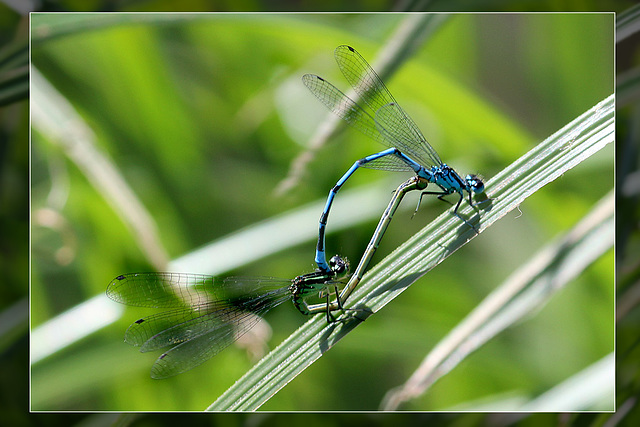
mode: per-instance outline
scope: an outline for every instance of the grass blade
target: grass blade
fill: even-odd
[[[383,410],[397,410],[402,403],[422,395],[440,378],[450,371],[468,356],[506,328],[517,323],[531,313],[542,308],[554,295],[577,277],[590,265],[613,247],[614,225],[614,199],[612,191],[587,215],[572,229],[562,237],[541,250],[527,263],[514,272],[505,282],[498,287],[430,351],[418,368],[402,386],[390,391],[382,402]],[[536,410],[559,410],[563,411],[604,410],[587,406],[594,403],[591,399],[581,399],[571,396],[568,401],[573,406],[540,408]],[[608,397],[610,389],[599,385],[590,388]],[[529,411],[530,401],[525,407],[508,409],[513,410]],[[607,378],[613,381],[613,370]],[[497,411],[505,408],[490,408]]]

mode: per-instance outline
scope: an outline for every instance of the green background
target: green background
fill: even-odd
[[[273,192],[326,113],[299,79],[306,71],[319,74],[345,90],[346,84],[333,60],[332,51],[338,44],[352,44],[369,60],[404,19],[405,15],[236,15],[121,16],[35,15],[32,50],[32,63],[74,106],[96,134],[99,145],[154,218],[162,244],[172,259],[241,229],[321,199],[354,160],[381,148],[349,128],[337,135],[317,155],[296,187],[283,196]],[[613,92],[613,16],[593,14],[486,15],[453,14],[387,82],[394,96],[413,117],[442,158],[461,173],[477,172],[489,178],[534,145]],[[535,195],[513,213],[440,265],[293,381],[264,406],[263,410],[375,410],[388,390],[401,384],[438,340],[452,328],[495,287],[550,240],[570,228],[613,188],[613,151],[611,146]],[[532,398],[613,351],[613,251],[609,252],[533,317],[500,335],[469,358],[406,409],[423,410],[494,407]],[[33,328],[103,291],[110,280],[121,273],[153,269],[136,239],[84,175],[47,136],[34,131],[32,151],[32,281],[31,320]],[[165,381],[151,381],[148,371],[157,354],[141,354],[121,341],[127,325],[148,311],[128,308],[119,321],[32,366],[31,408],[35,410],[202,410],[255,363],[245,350],[232,346],[199,368]],[[289,278],[313,270],[314,239],[244,266],[223,271],[225,275],[266,275]],[[374,263],[449,206],[429,199],[411,220],[417,196],[406,199],[383,241]],[[327,249],[357,260],[373,230],[376,218],[334,234],[330,217]],[[305,320],[287,303],[267,316],[274,333],[268,345],[275,346]],[[379,181],[383,201],[407,175],[367,170],[357,172],[345,187],[357,189]],[[65,224],[62,231],[39,223],[36,214],[46,208],[54,208]],[[315,231],[320,210],[307,225]],[[70,257],[60,260],[60,248],[68,248]]]

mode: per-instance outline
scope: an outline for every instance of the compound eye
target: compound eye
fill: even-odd
[[[479,193],[477,194],[484,192],[484,184],[481,178],[476,175],[468,175],[465,179],[470,188],[472,189],[474,193]]]
[[[343,258],[338,255],[334,255],[329,262],[330,267],[334,274],[343,274],[347,272],[349,268],[349,264],[347,260]]]

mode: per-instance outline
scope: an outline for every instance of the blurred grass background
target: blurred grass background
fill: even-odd
[[[82,24],[59,37],[34,33],[33,63],[79,111],[97,135],[100,144],[157,222],[162,242],[172,259],[241,228],[322,198],[353,160],[378,148],[350,130],[339,135],[316,159],[302,182],[285,198],[275,198],[272,189],[286,176],[289,166],[324,113],[313,98],[300,89],[299,76],[304,72],[318,73],[345,88],[330,53],[337,44],[352,43],[369,59],[403,18],[399,16],[293,16],[277,17],[215,17],[136,23],[69,17]],[[488,177],[612,91],[610,20],[595,16],[484,16],[455,16],[433,35],[388,83],[395,96],[411,114],[443,158],[462,172],[480,172]],[[550,238],[573,225],[612,185],[611,152],[596,156],[522,205],[523,216],[508,218],[455,255],[338,346],[276,396],[263,410],[375,410],[384,391],[403,382],[430,347],[499,282]],[[151,268],[131,234],[82,174],[46,136],[34,133],[32,160],[32,212],[51,207],[65,227],[56,229],[32,222],[32,319],[33,327],[102,292],[111,278],[123,272]],[[532,395],[545,390],[611,350],[611,255],[592,268],[535,317],[491,342],[438,384],[413,410],[441,409],[482,399]],[[165,384],[148,379],[148,369],[157,355],[142,355],[122,343],[122,333],[139,312],[130,308],[118,322],[32,367],[32,409],[137,410],[201,410],[253,364],[243,349],[230,348],[196,371]],[[312,269],[313,240],[227,274],[265,274],[287,277]],[[447,206],[431,202],[411,221],[412,200],[406,200],[404,212],[397,215],[376,259],[380,259]],[[328,237],[328,247],[357,260],[374,226],[375,220]],[[271,315],[274,346],[304,320],[292,308],[282,307]],[[358,187],[372,180],[387,180],[390,190],[405,176],[363,170],[348,185]],[[469,116],[461,99],[476,101],[492,121],[483,127],[485,117]],[[24,281],[8,280],[6,302],[25,292]],[[447,93],[424,76],[443,78],[463,93]],[[24,161],[24,154],[15,143],[10,156]],[[8,273],[25,263],[5,261]],[[25,140],[25,134],[16,129],[9,140]],[[21,232],[5,221],[6,236]],[[5,361],[18,353],[5,351]]]
[[[185,15],[174,17],[142,15],[35,15],[32,24],[32,64],[68,99],[96,134],[98,149],[103,150],[155,220],[160,241],[172,259],[238,230],[322,198],[353,161],[380,148],[351,131],[341,132],[314,160],[302,181],[283,197],[273,191],[326,112],[299,82],[303,72],[315,72],[345,88],[332,56],[333,47],[344,42],[355,46],[368,58],[407,16],[399,15]],[[613,91],[613,15],[456,15],[447,20],[388,83],[395,96],[414,117],[443,159],[458,169],[490,176]],[[266,410],[375,410],[386,390],[399,384],[435,342],[502,280],[546,242],[578,221],[613,185],[613,156],[610,148],[530,199],[520,216],[513,214],[447,261],[300,376],[262,408]],[[32,327],[99,293],[117,274],[154,269],[135,239],[81,170],[36,130],[32,148]],[[487,399],[526,398],[551,386],[613,351],[613,253],[600,261],[534,318],[493,341],[435,386],[413,409],[439,410]],[[35,364],[32,370],[32,408],[38,410],[201,410],[254,363],[242,349],[230,348],[202,367],[167,381],[150,381],[148,371],[157,354],[140,354],[122,343],[122,332],[145,311],[130,309],[116,323]],[[293,276],[312,270],[314,239],[223,274]],[[431,201],[411,220],[415,198],[408,198],[379,249],[382,257],[448,206]],[[377,218],[328,238],[327,247],[356,261],[366,245]],[[268,315],[275,345],[305,320],[289,306]],[[381,179],[390,183],[380,196],[384,201],[405,175],[362,170],[346,185],[353,189]],[[37,221],[48,209],[64,224],[58,230]],[[315,232],[318,212],[307,224]]]

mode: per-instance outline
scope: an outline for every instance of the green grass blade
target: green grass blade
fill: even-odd
[[[459,212],[481,232],[511,211],[532,194],[582,162],[614,140],[614,95],[611,95],[551,136],[486,183],[487,192],[491,200],[480,205],[480,211],[476,212],[466,204]],[[316,315],[264,358],[210,406],[207,410],[255,410],[364,320],[365,316],[360,312],[357,317],[353,316],[342,322],[327,325],[324,315]],[[365,308],[372,313],[377,312],[413,283],[478,234],[447,211],[412,237],[372,269],[363,279],[362,283],[347,303],[347,307]]]
[[[514,325],[532,312],[539,310],[559,291],[571,282],[591,264],[613,248],[614,224],[614,199],[612,191],[600,201],[591,212],[561,238],[556,240],[541,250],[500,285],[444,338],[432,349],[412,375],[402,386],[390,391],[383,401],[382,410],[397,410],[400,405],[423,394],[440,378],[445,375],[472,353],[509,326]],[[581,399],[579,392],[567,400],[571,406],[556,406],[536,409],[543,410],[579,411],[584,410],[612,410],[612,407],[593,407],[589,405],[603,402],[612,397],[613,370],[608,377],[611,387],[601,387],[602,375],[596,375],[594,389],[602,399],[594,403],[591,392],[588,398]],[[537,406],[532,401],[521,407],[486,407],[487,410],[510,410],[531,411],[530,405]]]

